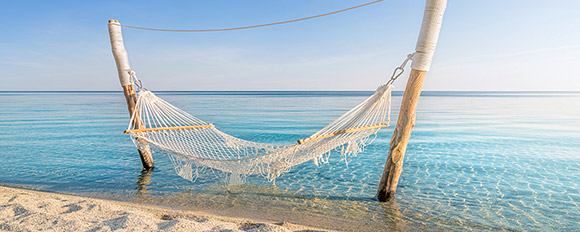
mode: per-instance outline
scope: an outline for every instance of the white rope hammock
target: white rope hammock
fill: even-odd
[[[389,125],[391,93],[391,83],[379,87],[374,94],[311,136],[300,140],[295,145],[279,145],[258,143],[244,140],[231,136],[220,131],[213,125],[205,122],[170,104],[146,89],[141,89],[138,94],[138,100],[128,128],[125,133],[132,135],[134,143],[138,148],[151,145],[163,151],[168,154],[179,176],[194,182],[198,177],[207,171],[229,173],[229,182],[239,182],[247,175],[259,174],[271,181],[283,173],[288,172],[290,168],[313,159],[316,164],[327,161],[331,151],[335,150],[344,155],[355,154],[362,151],[364,147],[370,143],[379,129]]]
[[[247,175],[259,174],[272,181],[282,174],[289,171],[291,167],[313,160],[317,166],[319,162],[327,162],[331,152],[336,151],[345,156],[355,154],[363,151],[364,147],[372,142],[380,128],[389,126],[390,120],[391,92],[393,82],[404,72],[404,68],[416,53],[408,55],[402,64],[394,70],[388,82],[384,85],[378,87],[374,94],[311,136],[297,141],[295,145],[280,145],[259,143],[243,140],[229,135],[217,130],[213,124],[209,124],[168,103],[143,87],[133,71],[129,71],[133,85],[137,86],[139,90],[136,105],[128,129],[124,132],[131,135],[137,148],[147,148],[151,145],[167,153],[176,170],[177,174],[186,179],[193,181],[206,172],[218,172],[229,174],[229,183],[241,183]]]

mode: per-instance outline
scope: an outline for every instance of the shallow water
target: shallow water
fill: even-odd
[[[503,230],[570,231],[580,227],[580,92],[424,92],[419,104],[416,125],[408,148],[395,202],[380,204],[374,199],[393,126],[379,131],[376,141],[355,157],[331,156],[330,162],[317,167],[311,162],[300,165],[278,178],[275,185],[259,177],[251,177],[242,186],[226,186],[221,177],[205,176],[192,183],[176,175],[167,156],[159,152],[154,154],[157,167],[153,173],[141,173],[140,161],[130,138],[121,132],[128,126],[128,115],[122,94],[118,92],[0,92],[0,184],[167,206],[176,208],[200,210],[218,214],[300,223],[334,229],[355,230]],[[159,92],[159,96],[227,133],[250,141],[290,144],[311,134],[368,96],[371,92]],[[401,93],[395,93],[392,121],[396,121]]]

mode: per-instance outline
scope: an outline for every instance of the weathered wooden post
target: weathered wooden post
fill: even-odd
[[[416,51],[412,63],[412,69],[403,97],[397,123],[390,144],[389,151],[384,170],[377,193],[378,200],[382,202],[389,200],[395,194],[399,178],[402,171],[402,167],[405,153],[412,129],[415,123],[415,115],[417,104],[422,88],[426,74],[430,67],[432,59],[437,42],[446,6],[447,0],[427,0],[421,30],[416,47]]]
[[[112,50],[118,71],[119,78],[126,100],[130,116],[134,113],[136,101],[136,93],[133,85],[130,80],[131,76],[131,70],[127,53],[124,45],[120,23],[116,20],[109,20],[108,25]],[[138,149],[143,166],[143,168],[148,169],[154,168],[154,163],[148,143],[138,139],[137,142],[139,144]],[[134,128],[136,129],[140,129],[141,125],[137,119]]]

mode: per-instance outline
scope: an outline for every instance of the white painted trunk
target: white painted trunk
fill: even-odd
[[[131,85],[130,77],[130,73],[129,73],[131,69],[129,61],[127,52],[125,48],[122,34],[121,25],[117,20],[109,20],[108,27],[109,31],[112,50],[116,63],[119,74],[119,79],[122,86],[126,86]]]
[[[427,0],[421,29],[416,47],[416,53],[413,59],[412,66],[413,69],[421,71],[429,71],[434,53],[437,43],[442,23],[444,13],[446,8],[447,0]]]

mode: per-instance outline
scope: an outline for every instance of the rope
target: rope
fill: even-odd
[[[291,20],[277,22],[271,23],[263,24],[248,26],[228,28],[208,29],[201,29],[183,30],[169,29],[151,28],[131,26],[125,25],[120,25],[123,27],[135,29],[155,31],[176,32],[210,32],[225,31],[229,31],[247,29],[263,27],[284,24],[291,23],[316,18],[322,17],[339,13],[355,9],[381,2],[385,0],[377,0],[375,1],[359,5],[344,9],[323,14],[302,18]]]

